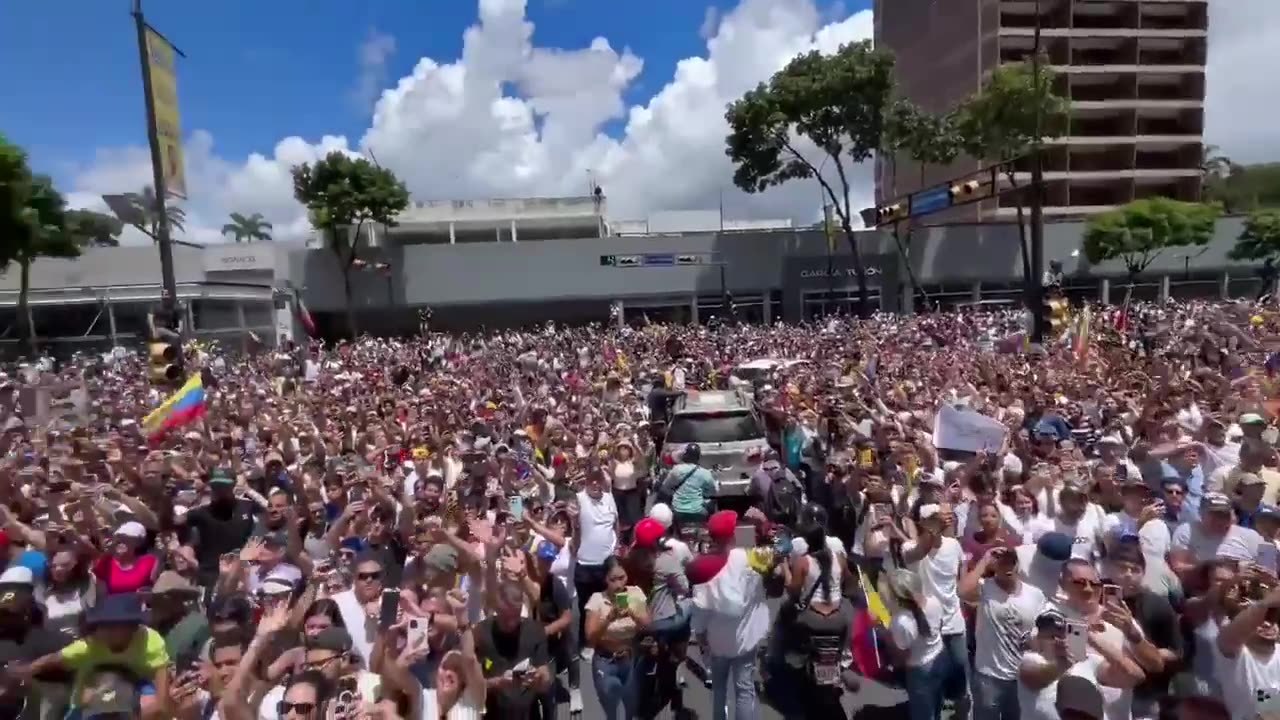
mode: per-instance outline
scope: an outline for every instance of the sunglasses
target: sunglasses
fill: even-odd
[[[306,702],[292,703],[285,701],[278,702],[278,715],[283,716],[287,715],[293,712],[302,715],[310,715],[316,708],[316,703],[312,702]]]
[[[365,573],[357,573],[356,576],[358,580],[365,581],[371,581],[380,580],[384,574],[380,571]]]

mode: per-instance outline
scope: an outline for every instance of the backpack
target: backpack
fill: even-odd
[[[802,503],[798,489],[785,475],[779,479],[772,480],[765,501],[765,511],[768,518],[771,522],[789,526],[794,525],[798,519],[802,508]]]

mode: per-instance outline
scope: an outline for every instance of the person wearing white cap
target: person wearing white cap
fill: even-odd
[[[102,555],[93,566],[93,574],[102,581],[108,595],[138,592],[150,586],[162,569],[156,556],[140,552],[146,540],[148,530],[138,521],[127,521],[120,525],[112,535],[107,554]]]

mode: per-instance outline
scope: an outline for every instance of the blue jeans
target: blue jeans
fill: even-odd
[[[945,648],[938,656],[925,665],[908,667],[905,674],[905,687],[908,697],[908,720],[939,720],[941,713],[944,683],[949,662],[948,654]]]
[[[976,671],[973,675],[973,691],[974,713],[976,718],[995,720],[1017,720],[1021,717],[1017,691],[1018,679],[1000,680]]]
[[[593,681],[596,693],[607,720],[615,720],[619,717],[618,710],[621,705],[623,720],[629,720],[634,717],[636,704],[636,684],[635,659],[630,655],[614,658],[603,657],[601,652],[596,652],[592,658]]]
[[[711,656],[710,663],[713,696],[712,705],[712,720],[727,720],[728,712],[727,708],[729,683],[733,684],[735,700],[735,720],[754,720],[758,717],[754,672],[756,661],[756,653],[754,649],[744,654],[734,657],[723,657]]]
[[[944,670],[943,697],[955,701],[953,717],[957,720],[968,720],[970,707],[968,686],[969,669],[967,642],[967,634],[962,632],[943,636],[944,646],[943,655],[948,661]]]

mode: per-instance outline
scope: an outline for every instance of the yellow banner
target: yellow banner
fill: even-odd
[[[166,189],[168,193],[186,199],[187,193],[181,139],[181,126],[177,92],[176,67],[176,52],[167,40],[150,28],[146,28],[147,61],[149,66],[152,100]]]

